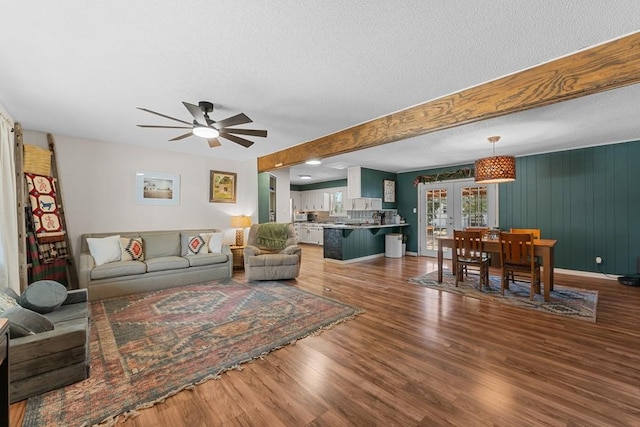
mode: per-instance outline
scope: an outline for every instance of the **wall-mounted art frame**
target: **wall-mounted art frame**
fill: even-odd
[[[153,172],[137,171],[135,181],[135,199],[137,204],[175,206],[179,205],[180,195],[180,175],[158,172]]]
[[[237,173],[210,170],[210,192],[209,201],[217,203],[236,203],[237,177]]]
[[[395,190],[395,186],[396,182],[393,180],[389,180],[385,179],[384,181],[383,179],[383,202],[394,202],[396,201]]]

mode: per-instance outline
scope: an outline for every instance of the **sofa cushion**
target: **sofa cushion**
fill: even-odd
[[[42,332],[54,330],[54,325],[49,319],[38,313],[20,306],[15,306],[1,313],[0,317],[8,319],[10,323],[9,327],[11,338],[17,338],[36,334]]]
[[[102,238],[87,238],[87,243],[90,252],[97,266],[112,262],[119,261],[121,256],[119,235],[115,235]]]
[[[181,256],[181,251],[180,232],[176,231],[177,232],[163,232],[139,233],[143,240],[144,251],[146,259],[174,256]]]
[[[118,261],[120,262],[111,263],[95,267],[91,270],[90,275],[92,280],[106,279],[116,277],[140,274],[144,274],[146,271],[146,266],[144,262],[138,261]]]
[[[133,238],[121,237],[120,240],[121,257],[121,261],[144,261],[144,255],[142,238],[138,237]]]
[[[208,253],[204,254],[200,254],[187,257],[190,266],[194,267],[197,266],[211,265],[223,263],[227,262],[228,258],[226,254],[216,253]]]
[[[21,295],[18,302],[22,307],[42,314],[54,311],[60,307],[67,297],[67,290],[65,286],[53,280],[41,280],[30,284]]]
[[[147,272],[163,271],[170,270],[188,268],[189,266],[189,261],[185,258],[177,256],[168,256],[156,258],[148,259],[144,262],[147,266]]]

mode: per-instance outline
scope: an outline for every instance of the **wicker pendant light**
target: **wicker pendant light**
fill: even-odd
[[[488,140],[493,146],[493,156],[491,157],[483,158],[475,161],[475,183],[502,183],[515,181],[516,177],[515,156],[495,156],[495,144],[500,138],[500,136],[493,136],[488,138]]]

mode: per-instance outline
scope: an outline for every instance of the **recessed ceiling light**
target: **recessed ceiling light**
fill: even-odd
[[[317,159],[313,159],[305,162],[306,164],[311,165],[317,165],[323,163],[319,160]]]
[[[309,175],[299,175],[299,178],[303,180],[307,180],[311,179],[311,176]]]

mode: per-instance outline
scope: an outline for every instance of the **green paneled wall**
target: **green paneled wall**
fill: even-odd
[[[385,235],[391,233],[399,233],[399,227],[391,227],[389,228],[359,229],[347,230],[343,231],[343,242],[342,250],[343,260],[347,260],[357,258],[369,256],[385,252]]]
[[[505,230],[514,227],[540,228],[543,238],[558,239],[555,264],[557,268],[585,271],[597,271],[595,256],[601,256],[604,261],[601,270],[613,274],[624,274],[635,273],[637,259],[640,255],[640,141],[631,142],[517,158],[517,178],[514,183],[500,184],[500,227]],[[412,225],[406,230],[409,235],[407,250],[417,252],[417,215],[411,211],[417,206],[417,189],[413,184],[415,177],[459,168],[460,166],[449,167],[398,174],[397,186],[398,212]]]
[[[601,256],[604,261],[602,270],[612,274],[627,274],[636,272],[636,261],[640,254],[640,141],[517,158],[517,181],[500,185],[500,226],[504,229],[515,227],[540,228],[542,236],[559,240],[556,249],[556,267],[585,271],[597,271],[595,256]]]
[[[387,172],[365,168],[361,168],[361,181],[362,197],[369,198],[378,198],[382,199],[384,190],[383,185],[384,179],[397,181],[397,174],[395,173]],[[385,209],[396,209],[398,197],[396,193],[396,202],[392,203],[391,202],[383,203],[382,208]]]

